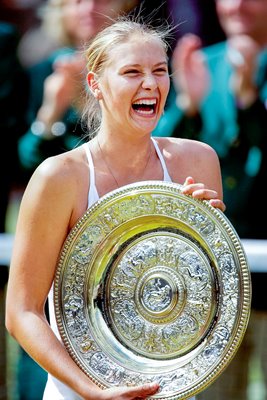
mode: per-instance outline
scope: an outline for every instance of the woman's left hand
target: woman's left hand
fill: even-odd
[[[222,200],[218,198],[218,193],[214,190],[206,188],[205,184],[201,183],[195,183],[194,179],[191,177],[187,177],[185,181],[181,190],[182,194],[190,195],[194,198],[198,199],[209,200],[209,204],[214,207],[219,209],[224,212],[226,208],[225,204]]]

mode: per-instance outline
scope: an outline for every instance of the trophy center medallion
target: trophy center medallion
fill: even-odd
[[[156,313],[166,311],[171,303],[172,302],[173,292],[172,288],[169,282],[165,278],[155,276],[149,279],[144,285],[142,289],[142,294],[141,301],[143,305],[149,312]]]
[[[170,268],[165,266],[155,266],[149,270],[140,277],[140,280],[136,286],[135,295],[135,301],[141,315],[147,320],[155,324],[160,324],[169,322],[178,316],[181,311],[185,298],[185,289],[182,281],[180,278],[178,273]]]

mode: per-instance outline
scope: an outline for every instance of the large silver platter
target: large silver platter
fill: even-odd
[[[77,365],[98,385],[103,388],[120,385],[138,385],[144,382],[160,382],[160,391],[152,398],[159,399],[185,399],[203,390],[221,374],[235,354],[243,338],[249,318],[251,295],[251,281],[246,256],[238,236],[233,227],[223,213],[209,205],[207,201],[196,200],[180,193],[181,185],[156,181],[149,181],[125,186],[104,196],[84,214],[68,236],[63,247],[55,277],[54,296],[57,324],[64,344]]]

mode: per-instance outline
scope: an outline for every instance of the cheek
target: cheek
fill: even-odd
[[[167,77],[164,81],[162,81],[159,87],[160,87],[160,91],[163,98],[164,99],[166,100],[167,96],[169,92],[170,86],[170,81]]]
[[[105,88],[107,89],[102,91],[102,95],[106,105],[110,109],[115,113],[116,111],[120,112],[127,107],[131,107],[132,99],[133,96],[130,85],[125,85],[115,80]]]
[[[171,79],[167,78],[166,85],[166,91],[169,92],[170,86],[170,80]]]

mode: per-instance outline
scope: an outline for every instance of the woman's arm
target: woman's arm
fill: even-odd
[[[25,192],[22,200],[18,219],[8,285],[6,305],[6,324],[9,331],[27,352],[46,370],[81,394],[86,392],[90,386],[94,387],[86,376],[74,363],[62,345],[54,335],[45,317],[44,306],[53,280],[58,257],[61,247],[68,232],[73,205],[73,195],[62,168],[56,161],[49,160],[42,164],[33,175]]]

